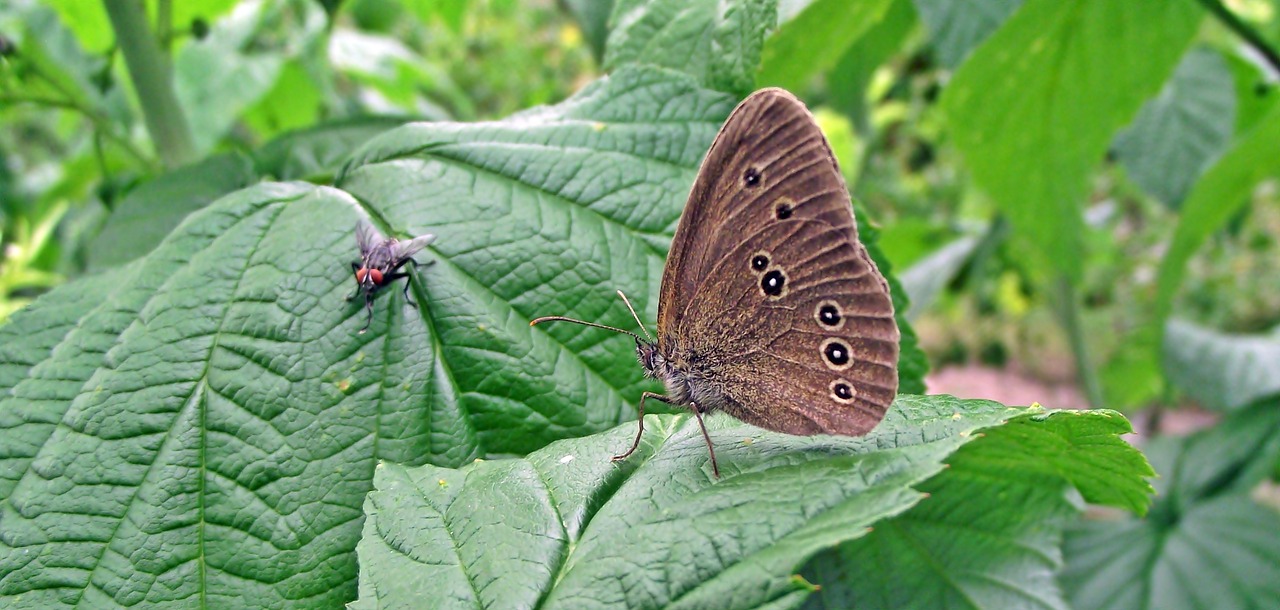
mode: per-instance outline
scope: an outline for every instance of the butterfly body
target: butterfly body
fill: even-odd
[[[851,199],[831,149],[813,117],[799,100],[782,89],[764,89],[749,96],[731,113],[703,161],[673,239],[660,287],[656,341],[647,342],[636,336],[638,356],[647,376],[663,381],[666,394],[644,393],[639,404],[641,433],[645,398],[689,407],[701,423],[702,413],[719,409],[745,422],[782,433],[864,435],[883,418],[897,391],[898,331],[888,285],[858,238]],[[710,438],[702,425],[716,475],[718,471]],[[639,432],[631,449],[616,459],[628,457],[639,444]]]

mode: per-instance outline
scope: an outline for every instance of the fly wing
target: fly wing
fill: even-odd
[[[356,229],[356,238],[360,253],[362,258],[366,257],[377,242],[381,241],[381,236],[373,226],[367,221],[362,219],[358,223]]]
[[[396,247],[396,260],[401,261],[412,256],[423,249],[435,239],[434,234],[424,234],[407,241],[397,242]]]

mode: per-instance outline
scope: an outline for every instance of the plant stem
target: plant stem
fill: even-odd
[[[147,126],[159,156],[167,166],[172,167],[195,161],[197,155],[191,131],[173,88],[171,67],[150,29],[142,0],[103,0],[116,37],[116,41],[124,56]]]
[[[1275,49],[1255,30],[1224,6],[1220,0],[1199,0],[1199,3],[1232,31],[1242,38],[1264,58],[1274,71],[1280,73],[1280,53]]]
[[[166,56],[170,53],[172,41],[172,0],[158,0],[157,11],[157,39],[162,48],[163,52]]]
[[[1059,275],[1057,281],[1057,295],[1062,323],[1070,342],[1078,378],[1082,386],[1091,408],[1103,408],[1105,403],[1099,378],[1088,353],[1088,348],[1084,333],[1080,308],[1074,284],[1064,275]]]

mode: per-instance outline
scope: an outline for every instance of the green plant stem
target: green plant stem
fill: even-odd
[[[158,0],[157,9],[157,38],[166,56],[170,53],[172,42],[172,0]]]
[[[1088,348],[1084,333],[1078,296],[1074,284],[1064,275],[1058,275],[1056,290],[1062,324],[1068,336],[1079,379],[1091,408],[1103,408],[1105,403],[1099,378],[1088,353]]]
[[[169,168],[195,161],[197,154],[190,128],[174,91],[171,66],[148,26],[144,3],[140,0],[103,0],[116,37],[116,41],[124,56],[148,129],[160,158]]]
[[[110,120],[94,111],[70,99],[62,99],[50,97],[18,95],[0,94],[0,105],[17,104],[30,104],[71,110],[81,114],[94,125],[95,132],[109,139],[137,161],[148,169],[152,169],[156,167],[154,160],[131,141],[112,131]]]
[[[1257,51],[1275,71],[1280,72],[1280,53],[1274,48],[1255,30],[1224,6],[1220,0],[1198,0],[1201,5],[1232,31],[1243,39]]]

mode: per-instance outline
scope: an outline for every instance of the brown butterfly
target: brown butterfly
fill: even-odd
[[[534,319],[530,325],[557,319],[622,332],[635,337],[638,356],[647,376],[662,380],[667,395],[644,391],[639,404],[640,425],[631,449],[612,459],[623,460],[636,450],[643,432],[644,401],[650,398],[692,409],[707,443],[714,474],[719,477],[714,450],[701,415],[717,408],[747,423],[783,433],[861,435],[878,425],[896,394],[899,333],[887,283],[859,240],[849,194],[828,143],[805,105],[785,90],[773,88],[754,92],[732,112],[703,161],[676,232],[662,277],[656,343],[624,330],[558,316]]]

